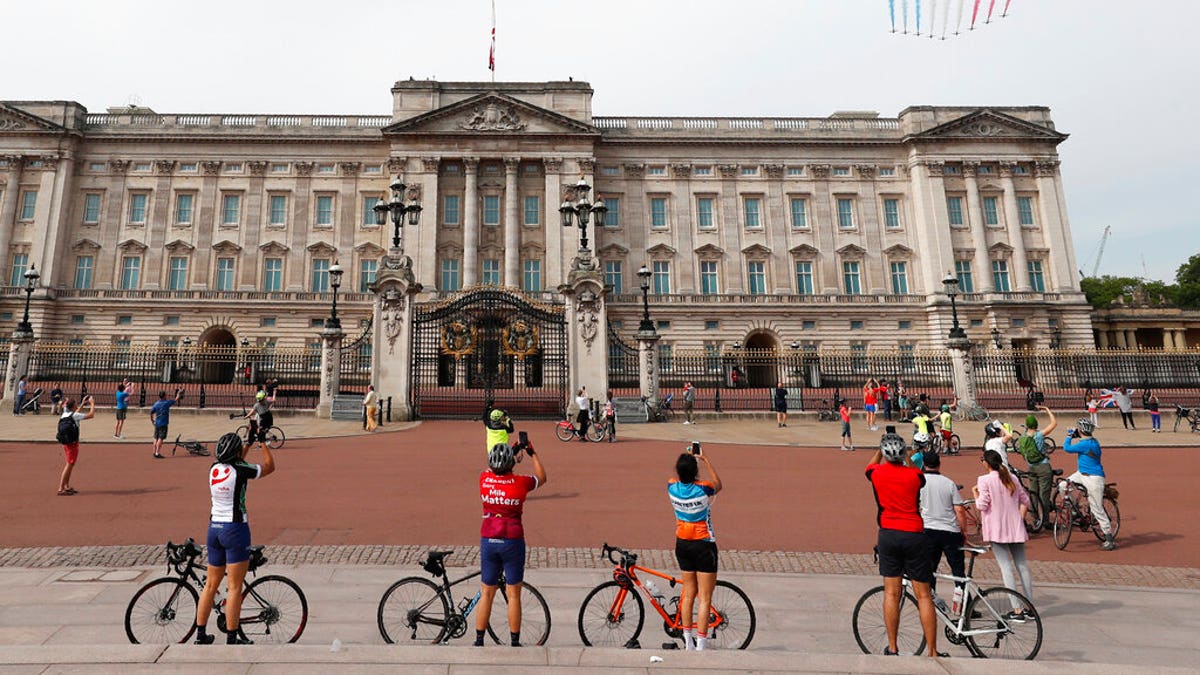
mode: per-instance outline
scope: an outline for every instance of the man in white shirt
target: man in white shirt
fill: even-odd
[[[954,576],[965,577],[965,563],[964,552],[959,548],[965,544],[966,514],[958,486],[954,481],[940,474],[940,456],[936,453],[927,453],[924,459],[925,484],[920,490],[920,503],[921,515],[924,522],[924,532],[929,544],[931,567],[936,572],[943,553]],[[935,578],[930,588],[937,587]]]
[[[365,431],[370,432],[375,430],[377,426],[378,398],[373,385],[369,385],[367,392],[362,402],[365,409],[366,420]]]
[[[576,421],[578,437],[579,442],[587,442],[587,438],[586,434],[590,424],[590,400],[585,388],[581,387],[578,391],[576,399],[576,404],[579,410]]]

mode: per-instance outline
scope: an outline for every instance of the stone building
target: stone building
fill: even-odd
[[[31,304],[38,338],[104,343],[311,345],[329,308],[329,268],[337,261],[346,271],[338,303],[349,335],[371,315],[370,283],[393,236],[391,225],[378,226],[372,208],[397,175],[424,207],[419,225],[404,227],[403,243],[427,298],[478,284],[508,285],[553,300],[579,243],[579,231],[560,226],[559,204],[581,176],[608,205],[606,226],[588,232],[611,287],[609,318],[618,334],[631,335],[642,314],[637,272],[644,264],[652,271],[650,305],[666,350],[730,347],[903,350],[941,346],[952,316],[940,279],[950,270],[960,279],[959,317],[971,338],[988,345],[993,328],[1014,346],[1092,346],[1090,312],[1079,289],[1056,147],[1064,140],[1045,107],[910,107],[889,119],[870,112],[843,112],[824,117],[594,117],[591,86],[583,82],[453,83],[408,80],[394,83],[391,115],[162,114],[139,106],[93,113],[70,101],[0,101],[0,301],[0,332],[7,335],[21,316],[23,271],[35,263],[42,276]]]

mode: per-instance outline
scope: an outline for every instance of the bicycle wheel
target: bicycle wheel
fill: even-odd
[[[551,615],[547,604],[541,593],[534,587],[527,583],[522,583],[520,592],[521,614],[521,642],[523,646],[540,646],[545,644],[549,637],[551,626]],[[506,629],[509,625],[507,613],[508,602],[506,585],[501,585],[493,602],[488,624],[488,633],[495,643],[502,644],[501,635],[506,635]]]
[[[1032,534],[1036,533],[1041,530],[1044,521],[1041,511],[1040,499],[1034,493],[1030,493],[1030,504],[1025,516],[1024,522],[1027,533]]]
[[[709,620],[709,643],[721,649],[745,649],[751,643],[756,627],[756,616],[752,605],[746,594],[738,586],[723,580],[718,580],[712,596]]]
[[[643,601],[634,588],[624,589],[615,581],[608,581],[592,589],[586,597],[581,606],[578,618],[578,627],[580,636],[585,646],[607,646],[624,647],[639,636],[645,618]]]
[[[397,581],[386,591],[381,599],[377,613],[379,630],[384,641],[390,644],[400,641],[408,640],[429,644],[438,644],[445,632],[450,611],[449,602],[434,583],[423,578],[409,577]]]
[[[198,596],[197,590],[178,578],[164,577],[150,582],[137,591],[127,607],[124,623],[127,637],[132,644],[186,643],[193,634],[197,612]]]
[[[565,423],[558,423],[555,428],[555,434],[560,441],[566,442],[572,440],[576,435],[574,427]]]
[[[960,437],[956,434],[952,434],[950,441],[950,446],[947,451],[950,454],[956,455],[960,454],[961,448],[961,441]]]
[[[1056,442],[1053,438],[1049,437],[1044,437],[1043,449],[1043,453],[1048,456],[1052,454],[1057,448]]]
[[[1053,537],[1056,547],[1060,550],[1064,550],[1068,545],[1074,525],[1074,518],[1075,508],[1071,497],[1060,497],[1053,516]]]
[[[1005,587],[994,587],[982,591],[971,599],[966,608],[964,630],[967,634],[967,646],[975,656],[983,658],[1003,658],[1033,660],[1040,649],[1043,637],[1042,623],[1039,615],[1031,602],[1024,595]],[[989,631],[985,633],[971,635],[970,631]],[[981,618],[973,618],[977,611]]]
[[[861,650],[867,654],[882,655],[889,642],[886,628],[883,617],[885,590],[883,586],[878,586],[867,591],[858,601],[852,614],[852,623],[854,636]],[[905,588],[901,598],[897,639],[897,650],[899,654],[907,654],[920,655],[926,646],[916,598]]]
[[[967,532],[964,533],[969,541],[978,541],[981,534],[981,517],[975,504],[974,500],[966,500],[963,504],[966,514]]]
[[[1118,533],[1120,525],[1120,513],[1117,503],[1112,499],[1105,497],[1102,501],[1103,507],[1111,525],[1112,535],[1115,539]],[[1092,522],[1092,530],[1095,535],[1100,541],[1104,541],[1104,534],[1098,522],[1097,523],[1093,517]]]
[[[239,628],[243,635],[259,644],[280,644],[296,642],[306,628],[308,607],[306,598],[297,584],[288,578],[275,575],[267,575],[259,578],[245,588],[239,621]]]
[[[285,441],[285,436],[283,431],[279,427],[273,426],[268,429],[265,441],[267,446],[271,449],[277,449],[283,446]]]
[[[235,430],[235,434],[241,439],[245,445],[249,445],[252,441],[249,437],[249,425],[241,425]]]
[[[589,427],[586,436],[593,442],[602,442],[608,437],[608,425],[598,425],[594,424]]]

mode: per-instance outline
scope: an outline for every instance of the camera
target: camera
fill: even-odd
[[[1070,428],[1066,430],[1066,436],[1069,437],[1073,437],[1077,434],[1077,430],[1074,428]]]
[[[702,454],[701,445],[699,441],[692,441],[690,449],[692,455],[698,456]]]

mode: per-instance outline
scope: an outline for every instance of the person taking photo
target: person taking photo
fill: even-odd
[[[718,551],[711,523],[711,509],[715,497],[722,489],[722,483],[707,456],[703,454],[699,442],[693,441],[690,450],[680,455],[675,462],[676,477],[668,482],[667,491],[676,517],[676,556],[681,572],[683,587],[679,600],[680,620],[684,628],[685,650],[705,650],[707,646],[711,598],[717,581]],[[698,480],[700,463],[704,464],[710,479],[706,481]]]

